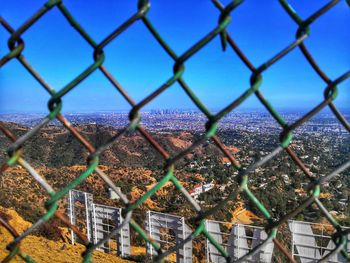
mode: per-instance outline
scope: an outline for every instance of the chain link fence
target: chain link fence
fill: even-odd
[[[205,229],[204,220],[237,196],[237,191],[233,191],[230,195],[208,210],[203,210],[174,175],[176,161],[209,139],[217,146],[239,172],[236,178],[239,185],[239,192],[248,200],[252,201],[261,212],[265,219],[265,230],[268,236],[264,242],[237,261],[242,262],[262,249],[267,242],[273,241],[276,247],[292,262],[296,262],[289,251],[277,238],[278,227],[314,203],[337,231],[332,237],[336,247],[320,261],[324,262],[334,254],[340,253],[350,261],[350,257],[345,250],[347,230],[343,230],[337,221],[327,210],[319,199],[322,184],[330,180],[350,166],[350,160],[344,163],[326,176],[319,177],[311,173],[306,166],[290,147],[294,130],[302,125],[327,106],[346,130],[350,132],[350,124],[333,103],[338,94],[337,85],[350,77],[350,70],[335,79],[331,79],[321,69],[304,43],[310,35],[312,24],[337,4],[350,5],[349,1],[332,0],[307,18],[300,17],[286,0],[278,0],[286,13],[298,26],[294,41],[263,64],[254,66],[235,42],[226,29],[231,20],[231,12],[238,12],[243,0],[235,0],[225,6],[218,0],[213,0],[213,6],[218,12],[218,22],[209,33],[180,55],[176,54],[159,33],[147,16],[150,11],[150,0],[139,0],[135,13],[100,42],[96,43],[73,16],[61,0],[49,0],[21,26],[15,30],[4,18],[0,18],[0,24],[11,34],[8,42],[9,52],[0,60],[0,67],[5,66],[11,59],[17,59],[21,64],[51,96],[48,102],[49,114],[22,136],[17,138],[4,124],[0,122],[0,130],[13,142],[7,150],[9,158],[1,168],[1,174],[9,167],[18,164],[28,171],[33,177],[46,191],[49,198],[45,205],[46,213],[26,231],[20,234],[1,217],[0,222],[12,235],[14,239],[7,247],[9,253],[3,262],[8,262],[17,255],[27,262],[35,261],[20,250],[20,242],[41,225],[54,216],[58,218],[73,231],[84,243],[86,249],[82,256],[84,262],[90,262],[93,251],[117,232],[127,223],[146,241],[150,244],[157,253],[156,261],[161,261],[185,243],[199,236],[205,236],[210,242],[228,262],[232,261],[227,252]],[[22,53],[25,43],[21,36],[39,20],[54,8],[59,10],[69,23],[94,50],[92,64],[61,89],[57,90],[49,86],[36,70],[31,66]],[[174,62],[173,73],[167,81],[138,103],[134,101],[103,64],[105,56],[103,49],[136,23],[143,23],[162,48]],[[96,148],[61,114],[62,102],[66,94],[72,91],[95,71],[100,71],[132,107],[129,116],[129,124],[102,146]],[[183,76],[186,62],[216,37],[220,38],[223,50],[230,49],[234,52],[251,72],[250,83],[244,92],[215,114],[209,111],[188,85]],[[324,83],[323,92],[324,100],[294,123],[287,123],[284,119],[267,100],[259,88],[263,82],[263,73],[298,47],[306,60]],[[197,107],[207,118],[204,135],[180,153],[172,157],[140,124],[141,116],[139,110],[177,82]],[[130,202],[104,171],[99,168],[99,156],[122,136],[138,131],[160,154],[164,160],[164,175],[155,186],[134,202]],[[216,134],[218,122],[227,114],[246,101],[247,98],[255,95],[282,129],[279,139],[280,143],[274,150],[248,167],[243,167],[225,147]],[[64,188],[55,190],[46,181],[25,159],[25,154],[21,147],[42,128],[55,119],[61,122],[66,129],[90,152],[86,170],[73,180]],[[85,235],[57,210],[59,201],[72,189],[78,185],[95,172],[106,184],[118,194],[124,204],[123,213],[124,219],[123,224],[114,229],[107,237],[96,244],[89,243]],[[163,251],[158,243],[148,237],[145,231],[133,218],[133,211],[164,186],[167,182],[171,182],[183,195],[196,212],[196,217],[192,219],[196,227],[193,233],[181,243],[167,251]],[[255,196],[249,187],[249,174],[272,159],[278,156],[284,150],[309,179],[308,197],[293,211],[276,221],[273,216]]]

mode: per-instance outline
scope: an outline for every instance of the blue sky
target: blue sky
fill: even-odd
[[[92,63],[92,49],[68,23],[57,8],[53,8],[21,37],[26,41],[23,54],[32,65],[53,88],[59,90]],[[139,101],[161,85],[172,75],[173,62],[148,31],[140,20],[129,28],[104,49],[106,56],[104,64],[135,101]],[[232,12],[232,20],[228,30],[233,38],[255,66],[262,64],[293,41],[297,27],[277,1],[247,0]],[[249,87],[250,72],[238,58],[231,49],[222,52],[219,38],[215,38],[211,43],[196,54],[186,63],[186,70],[183,76],[188,84],[212,111],[222,108]],[[186,0],[175,1],[151,0],[151,8],[147,15],[159,32],[179,56],[217,25],[219,13],[210,0]],[[323,90],[325,85],[302,56],[301,51],[297,48],[263,74],[262,92],[277,109],[287,109],[291,108],[310,109],[323,99]],[[350,31],[347,27],[350,23],[350,8],[343,1],[311,25],[311,36],[304,42],[324,71],[332,78],[336,78],[350,68]],[[17,60],[12,60],[0,70],[0,113],[11,112],[47,112],[48,94],[25,70]],[[63,3],[95,41],[99,42],[129,17],[136,12],[137,1],[116,0],[112,1],[67,0]],[[130,109],[129,106],[98,70],[63,98],[63,112],[113,111]],[[17,1],[1,1],[0,5],[1,15],[16,29],[46,2],[19,0]],[[157,108],[180,108],[193,109],[194,105],[186,96],[177,83],[147,105],[148,109]],[[304,19],[329,1],[314,1],[296,1],[289,1]],[[349,108],[350,96],[350,80],[339,85],[339,96],[335,103],[341,108]],[[0,26],[0,57],[8,53],[7,42],[10,35]],[[254,95],[238,108],[257,108],[261,107]]]

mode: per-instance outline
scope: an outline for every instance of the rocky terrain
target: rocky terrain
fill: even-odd
[[[138,132],[120,138],[100,156],[100,167],[127,196],[132,203],[153,186],[163,175],[164,160]],[[86,169],[86,160],[89,153],[63,126],[50,125],[41,129],[39,133],[25,143],[22,156],[57,190],[61,189]],[[275,219],[279,219],[286,213],[296,208],[307,195],[306,187],[308,181],[300,170],[284,152],[264,167],[260,167],[250,175],[249,185],[251,189],[272,214]],[[235,177],[238,173],[212,142],[207,142],[182,158],[176,165],[176,176],[188,191],[197,184],[203,182],[214,182],[215,188],[199,196],[198,201],[204,210],[211,208],[233,191],[237,191],[238,187]],[[15,210],[30,223],[34,222],[45,212],[44,203],[49,197],[24,168],[14,165],[1,175],[0,206]],[[350,137],[342,136],[329,138],[327,134],[295,136],[291,146],[315,176],[325,175],[347,160],[350,149]],[[245,131],[225,130],[218,133],[227,148],[241,163],[245,167],[272,150],[278,143],[276,134],[260,133]],[[195,212],[173,185],[168,183],[135,211],[133,217],[141,226],[144,221],[144,212],[148,209],[184,216],[188,218],[194,216]],[[349,194],[350,190],[349,170],[322,188],[320,199],[329,211],[343,224],[350,224]],[[237,196],[223,208],[208,219],[249,224],[260,224],[262,216],[253,204],[237,193]],[[155,139],[173,156],[187,148],[199,137],[200,133],[185,131],[167,131],[151,133]],[[96,174],[92,174],[76,188],[93,194],[95,202],[118,207],[124,206],[120,201],[109,199],[106,185]],[[95,147],[99,147],[119,131],[110,126],[91,124],[81,124],[76,127]],[[297,219],[321,222],[325,220],[314,205],[298,215]],[[4,163],[8,157],[6,151],[11,143],[2,133],[0,139],[0,162]],[[13,123],[4,124],[19,137],[30,129],[26,126]],[[64,198],[60,202],[60,211],[65,212],[66,202]],[[48,236],[42,231],[38,231],[38,238]],[[62,227],[58,222],[58,227]]]
[[[88,152],[67,130],[60,126],[51,125],[45,127],[36,135],[31,139],[25,143],[24,148],[26,158],[32,165],[44,165],[48,167],[57,167],[79,165],[85,165]],[[108,149],[101,156],[100,164],[109,166],[128,167],[159,167],[165,164],[160,154],[155,151],[148,141],[146,141],[137,131],[131,135],[124,136],[120,138]],[[172,154],[178,153],[189,146],[194,140],[196,136],[191,133],[185,132],[180,132],[173,134],[153,134],[155,138],[165,150]],[[90,125],[81,125],[77,128],[82,134],[96,148],[103,144],[120,131],[108,126]],[[1,133],[0,138],[0,161],[3,162],[7,156],[5,151],[10,143]],[[27,131],[28,127],[12,123],[7,123],[7,125],[18,137]],[[205,153],[215,155],[217,155],[219,151],[211,145],[205,147]],[[199,147],[194,153],[199,155],[203,154],[203,147]]]
[[[68,228],[61,228],[62,235],[60,239],[55,241],[47,239],[41,236],[29,235],[21,244],[21,251],[28,255],[37,262],[51,262],[53,261],[63,263],[78,262],[82,261],[81,254],[86,248],[80,244],[72,245],[69,242]],[[0,214],[7,219],[8,223],[16,229],[19,234],[31,226],[31,223],[22,218],[17,212],[12,209],[7,209],[0,206]],[[7,230],[0,226],[0,262],[8,255],[8,251],[6,249],[6,245],[14,239]],[[93,255],[93,262],[101,262],[126,263],[132,261],[125,260],[110,254],[95,251]],[[23,262],[18,256],[11,262]]]
[[[161,156],[139,133],[135,133],[121,137],[101,155],[100,166],[116,184],[122,188],[133,202],[154,185],[164,174],[163,169],[164,161]],[[49,125],[41,129],[39,133],[25,143],[22,156],[40,172],[56,190],[61,189],[86,168],[87,151],[63,126]],[[233,177],[238,173],[212,142],[207,142],[182,158],[176,165],[176,176],[189,191],[197,184],[204,181],[213,181],[217,187],[199,197],[204,207],[210,207],[238,187]],[[251,187],[268,208],[279,213],[288,208],[293,208],[307,193],[303,190],[308,180],[286,155],[282,154],[266,166],[258,169],[252,175],[250,181]],[[346,160],[346,155],[350,150],[350,137],[336,137],[332,140],[326,137],[312,135],[303,137],[298,137],[293,140],[292,147],[315,175],[324,175]],[[20,207],[19,212],[32,222],[37,217],[47,196],[40,187],[24,169],[15,165],[3,174],[0,204],[6,207]],[[245,166],[272,150],[277,143],[275,135],[230,131],[226,130],[218,133],[228,150]],[[142,208],[187,215],[193,212],[173,186],[168,184],[144,204]],[[173,156],[187,148],[198,138],[201,134],[187,131],[170,132],[162,131],[151,135]],[[339,199],[344,199],[349,189],[346,171],[342,176],[325,188],[323,195],[330,208],[347,213],[346,207],[338,204]],[[118,132],[115,127],[93,124],[81,124],[76,127],[95,147],[99,147]],[[77,188],[94,194],[96,200],[102,203],[121,206],[118,202],[109,200],[107,194],[107,186],[93,173]],[[11,143],[2,133],[0,139],[0,162],[4,163],[7,158],[6,150]],[[218,215],[220,220],[233,220],[231,212],[240,207],[236,201]],[[14,123],[5,123],[18,137],[23,134],[30,128]],[[257,211],[244,201],[243,206],[249,210]],[[282,200],[277,193],[285,194],[288,198]],[[266,187],[273,188],[277,191],[266,191]]]

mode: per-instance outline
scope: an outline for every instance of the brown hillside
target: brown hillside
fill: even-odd
[[[44,127],[32,138],[24,143],[24,149],[26,160],[35,165],[45,165],[49,167],[55,167],[79,165],[85,165],[88,154],[88,152],[65,128],[60,126],[49,125]],[[164,165],[164,161],[162,157],[139,133],[136,132],[131,135],[121,137],[101,155],[100,164],[111,166],[138,167],[154,167]],[[194,141],[194,135],[188,132],[170,135],[156,134],[152,135],[162,147],[172,155],[174,155],[189,147]],[[87,138],[96,148],[105,143],[120,131],[108,126],[84,125],[76,126],[83,136]],[[207,147],[199,147],[194,151],[198,155],[218,154],[218,150],[212,144],[208,144]],[[15,123],[6,123],[6,125],[16,136],[20,136],[30,129]],[[7,149],[10,143],[8,139],[0,134],[0,149]],[[0,151],[0,163],[4,162],[8,157],[5,151]]]
[[[42,237],[32,236],[28,236],[23,241],[20,247],[23,253],[31,256],[37,263],[52,262],[60,262],[65,263],[82,262],[81,254],[85,248],[83,245],[74,245],[61,241],[54,241],[46,239]],[[32,224],[24,220],[13,210],[0,207],[0,211],[9,215],[10,218],[9,223],[20,233]],[[12,241],[12,237],[4,227],[0,227],[0,262],[8,255],[8,251],[6,249],[6,245]],[[132,261],[125,260],[113,255],[96,251],[93,255],[93,262],[103,262],[126,263]],[[18,256],[12,262],[23,262]]]

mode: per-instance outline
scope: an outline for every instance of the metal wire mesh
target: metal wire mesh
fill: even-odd
[[[143,239],[151,244],[158,254],[155,261],[161,261],[183,244],[199,236],[205,236],[229,262],[233,261],[223,247],[219,245],[205,229],[204,220],[226,204],[230,200],[236,198],[237,192],[233,191],[230,195],[215,206],[205,211],[201,207],[191,196],[174,175],[175,165],[178,160],[207,140],[212,140],[239,172],[236,178],[239,185],[239,193],[244,193],[246,198],[253,202],[266,219],[265,231],[269,234],[266,240],[237,261],[240,262],[257,252],[269,241],[273,241],[278,249],[291,261],[295,262],[290,253],[277,239],[278,227],[312,204],[316,204],[320,210],[336,230],[332,238],[336,245],[335,249],[320,261],[325,261],[335,253],[340,253],[350,261],[350,257],[345,250],[347,230],[343,230],[339,224],[319,200],[321,185],[346,169],[350,167],[350,160],[341,165],[328,175],[319,177],[313,175],[290,147],[293,130],[302,125],[324,108],[328,106],[345,129],[350,132],[350,124],[333,103],[338,94],[337,85],[350,77],[350,70],[332,80],[321,69],[304,43],[305,39],[309,37],[312,25],[316,20],[342,1],[338,0],[331,1],[307,18],[301,18],[286,0],[278,0],[286,13],[299,26],[294,41],[267,61],[257,67],[252,64],[235,42],[226,29],[231,20],[230,13],[236,11],[243,1],[235,0],[225,6],[217,0],[212,1],[218,12],[218,24],[206,35],[182,54],[178,56],[160,35],[146,15],[150,10],[150,0],[139,0],[135,14],[119,26],[99,43],[96,43],[74,18],[61,0],[49,0],[21,26],[15,30],[4,18],[0,18],[0,23],[11,35],[8,41],[9,53],[0,60],[1,67],[13,59],[17,59],[21,64],[51,96],[48,102],[49,114],[25,134],[18,138],[1,122],[0,129],[12,142],[8,150],[9,158],[1,168],[1,173],[14,164],[18,164],[28,171],[47,192],[49,199],[45,205],[46,213],[20,236],[4,219],[0,218],[0,222],[12,235],[14,239],[6,248],[10,251],[3,262],[8,262],[17,255],[27,262],[33,262],[32,258],[21,251],[20,246],[21,241],[54,215],[75,232],[85,244],[86,249],[82,256],[84,262],[89,262],[93,251],[123,226],[114,229],[107,238],[96,244],[89,243],[85,235],[68,221],[65,216],[57,211],[58,201],[64,197],[69,190],[77,186],[93,173],[97,174],[103,181],[119,195],[124,205],[124,224],[129,224]],[[22,54],[24,47],[24,40],[20,37],[41,18],[56,7],[69,23],[94,50],[92,64],[61,89],[56,90],[49,86],[39,74],[29,63]],[[136,103],[113,77],[103,64],[105,56],[102,50],[121,34],[136,23],[143,23],[162,48],[174,61],[173,74],[167,81],[142,100]],[[99,69],[108,80],[132,107],[129,116],[129,124],[105,144],[96,149],[61,113],[63,97],[74,89],[91,74]],[[216,37],[220,37],[223,50],[230,48],[234,52],[251,72],[249,87],[237,98],[215,114],[211,113],[186,83],[183,77],[184,63]],[[175,156],[171,156],[140,124],[141,116],[139,112],[142,108],[163,92],[171,87],[176,81],[207,119],[205,134],[188,148]],[[263,80],[263,73],[295,49],[299,48],[307,61],[325,84],[323,91],[324,99],[309,112],[293,123],[287,123],[268,101],[260,90]],[[226,149],[216,134],[218,121],[242,103],[249,97],[255,95],[283,130],[279,136],[280,143],[274,150],[248,167],[242,167],[236,159]],[[160,153],[164,160],[164,175],[155,186],[134,202],[130,203],[126,196],[119,190],[106,173],[99,168],[99,156],[122,136],[137,131]],[[64,126],[90,153],[86,170],[73,180],[65,188],[55,191],[25,159],[22,146],[42,128],[55,119],[59,120]],[[159,244],[149,238],[144,230],[133,219],[133,211],[154,194],[169,181],[181,192],[198,215],[193,219],[196,225],[194,232],[180,244],[167,251],[162,251]],[[279,220],[274,220],[273,216],[254,195],[248,184],[249,174],[284,151],[287,153],[309,180],[309,196],[295,210],[287,214]]]

